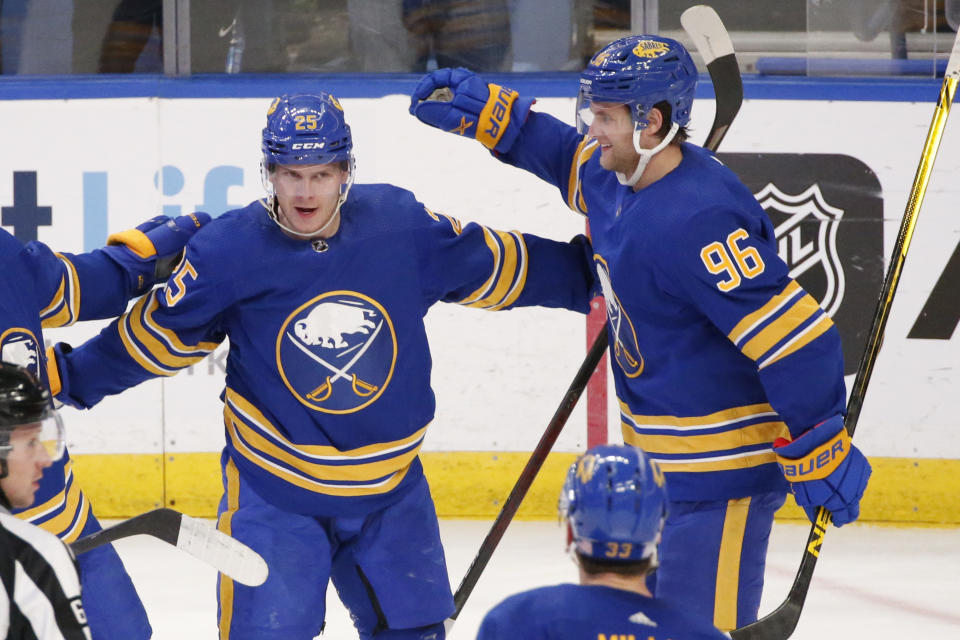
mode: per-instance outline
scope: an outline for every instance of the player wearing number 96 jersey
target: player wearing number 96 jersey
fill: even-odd
[[[575,127],[531,109],[532,100],[482,80],[465,69],[440,69],[426,76],[413,93],[410,112],[427,124],[476,138],[500,160],[526,170],[557,187],[566,205],[589,220],[594,264],[606,300],[611,357],[624,441],[646,450],[668,476],[671,505],[655,579],[655,595],[673,601],[727,631],[755,621],[760,600],[767,543],[774,516],[789,487],[809,514],[822,504],[832,511],[837,526],[854,520],[871,468],[845,435],[842,419],[845,397],[840,334],[819,304],[795,282],[778,254],[773,226],[747,187],[708,151],[685,140],[698,73],[684,46],[668,38],[642,34],[617,40],[596,53],[581,76]]]

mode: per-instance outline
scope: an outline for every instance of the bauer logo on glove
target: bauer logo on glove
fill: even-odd
[[[521,127],[535,99],[521,97],[516,91],[494,84],[489,84],[473,73],[463,68],[449,69],[437,69],[423,78],[411,96],[410,113],[425,123],[445,131],[475,138],[488,148],[499,153],[507,153],[519,134]]]

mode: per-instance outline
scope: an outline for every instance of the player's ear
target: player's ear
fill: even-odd
[[[659,134],[664,125],[664,118],[663,114],[659,108],[655,107],[650,109],[649,113],[647,115],[648,125],[647,129],[650,134]]]

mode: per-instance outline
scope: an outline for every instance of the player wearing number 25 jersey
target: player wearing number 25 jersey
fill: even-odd
[[[585,309],[592,281],[585,238],[563,243],[461,222],[426,209],[410,192],[390,185],[352,185],[354,170],[351,136],[339,102],[327,94],[284,96],[271,105],[263,135],[264,169],[272,197],[220,216],[197,234],[165,288],[152,292],[97,337],[66,355],[64,376],[72,381],[67,401],[86,407],[151,377],[171,375],[203,358],[229,337],[224,406],[226,445],[222,458],[224,489],[218,525],[265,556],[271,570],[267,582],[250,589],[221,576],[219,590],[221,638],[313,638],[323,628],[327,582],[332,579],[362,637],[442,639],[453,605],[435,513],[418,455],[436,406],[430,386],[431,361],[423,317],[438,300],[491,310],[531,305]]]
[[[594,265],[606,302],[611,358],[624,440],[647,451],[667,475],[671,505],[654,592],[728,630],[754,621],[759,604],[767,542],[774,511],[782,504],[788,485],[810,514],[821,504],[832,510],[837,526],[855,519],[870,467],[843,430],[845,390],[839,334],[829,317],[799,285],[778,256],[774,228],[749,190],[708,151],[685,141],[697,76],[696,68],[682,44],[667,38],[642,35],[620,39],[596,53],[581,76],[576,128],[530,108],[533,101],[460,69],[440,69],[426,76],[414,92],[410,109],[424,123],[480,140],[499,160],[526,170],[557,187],[566,205],[589,219]]]

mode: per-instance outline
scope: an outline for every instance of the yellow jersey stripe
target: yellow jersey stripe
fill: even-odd
[[[118,321],[117,326],[121,341],[125,349],[130,357],[145,370],[155,375],[162,376],[171,376],[179,371],[162,368],[147,357],[136,343],[130,333],[130,329],[128,325],[130,318],[130,314],[126,314]],[[138,311],[135,307],[131,313]]]
[[[806,328],[791,340],[768,358],[759,364],[758,368],[762,369],[787,356],[802,348],[827,331],[834,325],[832,321],[825,313],[819,320]]]
[[[746,335],[762,324],[773,315],[795,295],[801,290],[799,284],[793,279],[783,291],[770,299],[766,304],[756,311],[744,317],[727,336],[736,345]]]
[[[718,433],[698,435],[670,435],[637,433],[627,422],[621,422],[623,433],[631,433],[631,443],[652,454],[699,454],[736,449],[740,447],[763,444],[771,444],[777,437],[789,437],[789,431],[782,421],[763,422],[732,430]]]
[[[713,625],[726,633],[737,627],[737,611],[740,563],[751,497],[728,500],[723,526],[718,558]]]
[[[717,428],[747,419],[777,417],[777,413],[769,403],[764,403],[731,408],[712,413],[704,416],[683,417],[660,415],[654,416],[632,414],[628,406],[623,401],[619,401],[621,413],[638,428],[648,427],[660,430],[675,430],[687,432],[698,429],[708,429]]]
[[[340,450],[330,445],[309,445],[292,443],[251,403],[228,386],[225,397],[231,408],[247,425],[255,427],[281,443],[297,449],[305,456],[320,460],[337,460],[352,459],[357,460],[380,456],[402,450],[423,439],[427,426],[404,438],[395,441],[373,444],[349,450]]]
[[[80,511],[80,517],[78,517],[73,527],[62,535],[61,539],[64,543],[69,544],[77,540],[84,529],[91,512],[90,504],[85,495],[81,492],[80,496],[81,500]]]
[[[45,324],[44,327],[63,326],[60,324],[55,324],[57,319],[46,317],[51,314],[55,309],[64,306],[64,295],[66,284],[66,280],[62,275],[59,287],[48,305],[40,311],[40,316]],[[68,314],[69,312],[66,308],[62,308],[58,315],[63,314]]]
[[[465,306],[473,306],[476,301],[485,296],[488,291],[495,281],[500,260],[501,252],[500,246],[494,234],[489,228],[482,226],[485,241],[487,245],[494,257],[493,263],[494,267],[490,276],[479,288],[463,299],[458,303]]]
[[[809,295],[804,295],[798,301],[742,346],[741,351],[753,360],[757,360],[806,321],[821,310],[817,302]]]
[[[497,231],[492,231],[498,238],[503,248],[502,259],[495,261],[493,270],[494,276],[499,269],[499,276],[492,292],[467,306],[479,308],[488,308],[503,300],[508,291],[516,273],[517,265],[517,247],[510,234]]]
[[[233,428],[231,432],[237,434],[254,449],[270,456],[307,476],[320,481],[347,482],[355,481],[357,482],[377,480],[408,466],[418,454],[420,447],[419,443],[406,452],[390,458],[373,462],[335,465],[305,461],[269,440],[241,420],[227,407],[225,411],[226,419],[232,423]]]
[[[57,510],[62,506],[66,498],[65,491],[61,491],[43,503],[16,514],[18,518],[31,522]],[[72,459],[64,465],[64,487],[70,486],[72,478]]]
[[[489,306],[487,310],[499,310],[515,302],[524,289],[528,270],[528,256],[526,244],[521,233],[517,232],[512,232],[509,234],[501,234],[505,244],[508,242],[507,237],[512,237],[516,246],[519,262],[519,267],[514,266],[512,275],[513,281],[508,292],[499,303]]]
[[[28,517],[26,512],[17,515],[22,519],[29,519],[31,523],[59,537],[73,531],[70,526],[77,517],[80,507],[85,506],[86,502],[78,483],[74,482],[62,492],[47,503],[57,500],[58,505],[63,505],[62,511],[52,518],[43,522],[36,522],[34,517]],[[58,500],[60,496],[64,497]]]
[[[185,353],[189,354],[193,353],[206,355],[215,350],[220,343],[200,341],[196,346],[190,346],[183,343],[176,334],[175,332],[160,325],[153,319],[153,313],[159,307],[158,296],[161,290],[157,289],[150,293],[150,301],[143,316],[143,320],[145,325],[156,333],[160,335],[171,349],[181,353]]]
[[[234,445],[234,450],[255,465],[295,486],[320,494],[336,496],[358,496],[382,494],[388,492],[397,486],[409,470],[409,465],[380,482],[363,485],[331,485],[306,478],[261,456],[255,451],[249,448],[237,435],[233,422],[229,418],[226,422],[229,437]]]
[[[217,529],[228,535],[232,535],[232,517],[239,507],[239,475],[234,461],[228,458],[225,469],[226,483],[225,491],[227,499],[227,509],[218,516]],[[228,576],[221,574],[219,582],[220,610],[220,620],[219,627],[221,640],[228,640],[232,618],[234,582]]]
[[[133,334],[154,360],[161,364],[171,368],[178,369],[185,368],[202,360],[210,351],[204,351],[199,355],[187,357],[175,355],[162,343],[143,326],[142,319],[145,312],[149,313],[150,307],[156,307],[157,303],[155,296],[152,292],[139,300],[129,314]],[[150,299],[149,305],[145,303]]]
[[[587,214],[587,208],[580,187],[580,169],[583,164],[586,163],[599,147],[598,143],[595,140],[585,136],[576,149],[572,162],[567,191],[567,203],[569,208],[574,211],[583,214]]]
[[[733,470],[751,468],[762,465],[775,462],[775,454],[770,450],[763,450],[732,455],[698,459],[674,460],[652,457],[664,473],[683,472],[707,472]],[[625,442],[631,444],[625,436]]]

